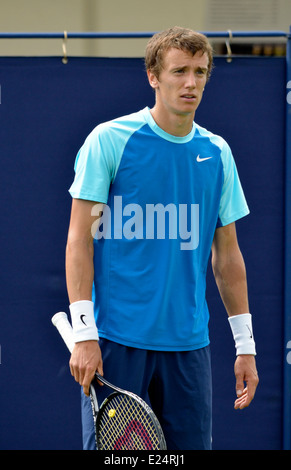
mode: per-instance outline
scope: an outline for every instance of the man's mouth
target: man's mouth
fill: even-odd
[[[196,99],[196,95],[190,94],[183,94],[181,97],[182,99],[189,100],[191,101]]]

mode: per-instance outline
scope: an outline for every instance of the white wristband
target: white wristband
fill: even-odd
[[[70,311],[72,323],[73,331],[73,338],[75,343],[84,341],[93,340],[98,340],[99,338],[98,332],[95,321],[94,314],[94,305],[92,301],[85,300],[75,302],[70,305]]]
[[[255,343],[254,341],[252,325],[252,317],[250,313],[240,314],[228,317],[233,336],[235,343],[236,351],[236,355],[256,355]]]

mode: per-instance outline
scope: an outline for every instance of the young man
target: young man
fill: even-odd
[[[206,271],[211,248],[214,275],[229,318],[237,353],[235,368],[237,397],[234,407],[242,409],[252,402],[258,382],[251,316],[249,311],[245,265],[236,238],[235,221],[249,213],[230,149],[225,141],[196,124],[194,118],[212,67],[212,51],[206,37],[190,30],[176,27],[155,35],[148,43],[145,59],[149,83],[155,92],[155,106],[97,126],[88,137],[78,154],[75,165],[75,178],[70,190],[73,200],[66,255],[67,282],[72,322],[76,344],[70,360],[71,373],[83,387],[82,408],[84,449],[94,448],[94,435],[88,391],[95,369],[119,387],[131,390],[150,402],[162,425],[168,449],[190,450],[211,448],[211,377],[208,326],[208,310],[205,298]],[[109,391],[100,386],[96,391],[101,401]]]

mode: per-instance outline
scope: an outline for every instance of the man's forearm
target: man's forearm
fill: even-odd
[[[92,296],[92,289],[94,273],[93,260],[93,244],[84,240],[68,240],[66,251],[66,273],[67,289],[70,303],[72,303],[81,300],[91,300]]]
[[[228,315],[234,315],[248,312],[249,310],[247,282],[246,271],[243,258],[239,250],[235,250],[237,252],[229,254],[226,258],[220,259],[218,257],[213,259],[213,270],[215,278],[220,294]]]

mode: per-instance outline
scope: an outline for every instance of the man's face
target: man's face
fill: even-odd
[[[165,53],[162,70],[158,78],[150,72],[148,72],[149,81],[151,85],[156,91],[156,104],[160,112],[166,112],[178,115],[192,115],[194,119],[195,112],[199,105],[202,98],[203,92],[207,79],[208,64],[209,60],[207,54],[199,51],[193,56],[191,53],[178,49],[172,48]]]

